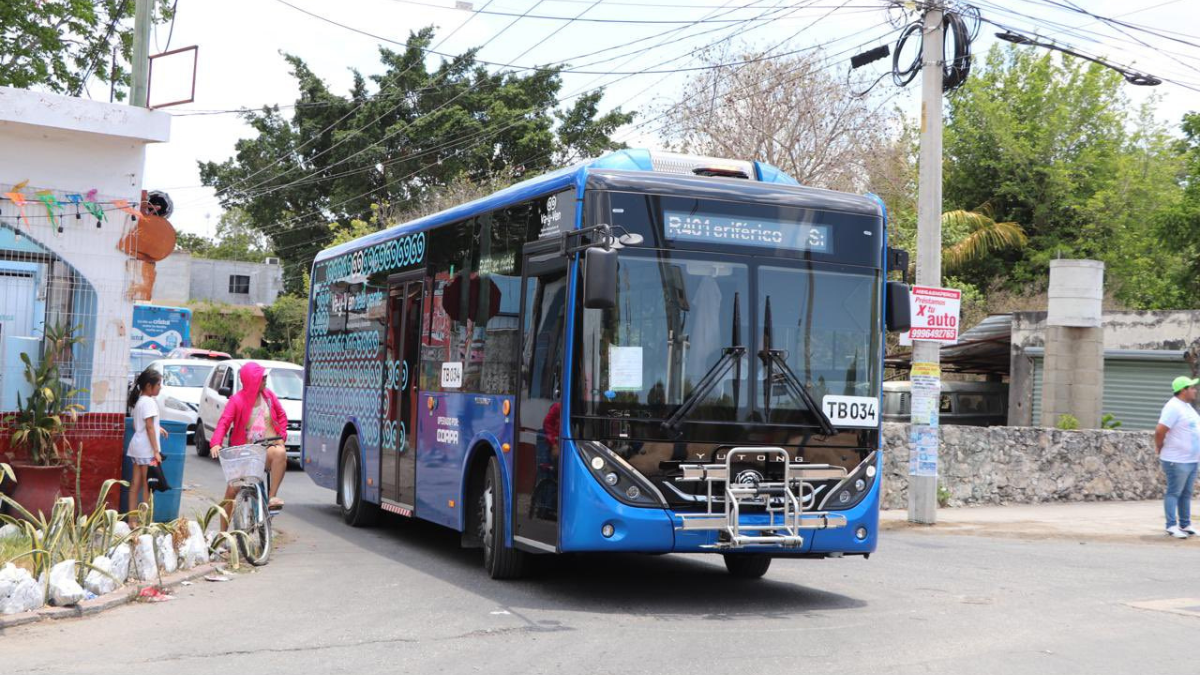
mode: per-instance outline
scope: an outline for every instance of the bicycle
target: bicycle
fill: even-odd
[[[220,450],[219,459],[227,483],[238,488],[234,498],[230,522],[231,529],[242,534],[234,536],[244,558],[254,566],[265,565],[269,557],[272,546],[271,519],[280,510],[269,508],[269,474],[264,481],[267,447],[281,438],[275,436],[256,443],[225,447]]]

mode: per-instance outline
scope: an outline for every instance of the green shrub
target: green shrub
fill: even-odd
[[[1068,414],[1062,414],[1057,418],[1056,428],[1062,430],[1076,430],[1080,428],[1080,424],[1078,419],[1072,415]]]

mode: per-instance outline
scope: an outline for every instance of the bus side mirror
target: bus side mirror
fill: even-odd
[[[597,246],[586,249],[584,257],[584,306],[588,309],[610,309],[616,306],[618,251]]]
[[[889,332],[901,332],[909,330],[911,326],[910,292],[908,286],[902,282],[894,281],[889,281],[886,285],[885,313],[886,327]]]

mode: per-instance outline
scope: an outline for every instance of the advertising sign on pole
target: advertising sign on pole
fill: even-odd
[[[911,345],[913,340],[919,340],[952,345],[958,341],[961,300],[961,290],[921,286],[913,286],[911,292],[911,329],[900,336],[900,345]]]

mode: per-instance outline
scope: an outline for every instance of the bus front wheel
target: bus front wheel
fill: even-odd
[[[483,486],[478,499],[478,515],[479,539],[483,543],[484,555],[484,565],[490,577],[494,579],[513,579],[521,577],[524,571],[525,557],[523,552],[507,546],[505,541],[506,523],[504,483],[497,458],[493,455],[489,459]]]
[[[343,445],[339,489],[342,516],[347,523],[355,527],[364,527],[375,523],[379,514],[379,506],[364,501],[361,491],[363,479],[359,457],[359,445],[356,435],[349,435]]]
[[[772,558],[763,554],[724,554],[724,561],[728,571],[734,578],[757,579],[765,575],[771,564]]]

